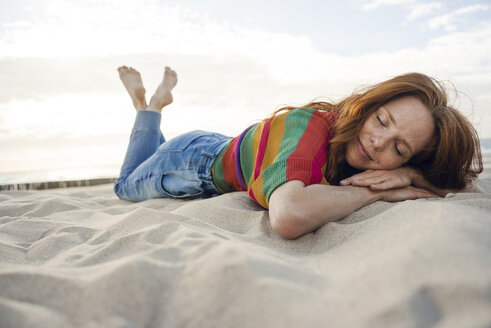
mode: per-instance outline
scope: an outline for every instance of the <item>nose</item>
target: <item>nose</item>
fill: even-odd
[[[379,151],[383,150],[387,144],[387,143],[389,139],[387,136],[383,135],[373,135],[372,138],[372,143],[374,150]]]

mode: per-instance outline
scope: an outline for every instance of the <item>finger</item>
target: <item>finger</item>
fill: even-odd
[[[353,175],[349,178],[355,179],[372,177],[382,175],[380,174],[384,174],[385,171],[383,170],[367,170]]]
[[[423,198],[436,198],[440,197],[438,195],[424,192],[416,192],[414,195],[414,199]]]
[[[434,193],[422,188],[412,187],[414,186],[408,186],[408,187],[393,189],[386,191],[386,195],[385,200],[387,201],[394,202],[408,200],[412,200],[420,198],[435,198],[439,196]]]
[[[381,176],[371,176],[373,177],[362,178],[364,179],[359,178],[351,180],[351,184],[357,186],[368,186],[380,184],[385,182],[387,181],[391,181],[387,178],[389,177]]]
[[[408,179],[407,181],[398,177],[391,177],[386,179],[386,180],[379,183],[374,183],[370,185],[370,189],[375,191],[378,190],[385,190],[406,187],[410,185],[410,181]]]
[[[411,187],[412,190],[417,197],[418,198],[435,198],[439,197],[439,195],[433,192],[423,188],[413,187]]]
[[[340,181],[340,184],[345,184],[350,183],[352,179],[359,176],[363,174],[368,171],[364,171],[364,172],[356,174],[353,175]]]
[[[411,181],[409,178],[397,175],[391,175],[393,176],[388,176],[384,177],[385,180],[380,182],[376,182],[370,185],[371,190],[383,190],[407,187],[411,185]]]
[[[441,197],[437,194],[430,191],[422,191],[424,192],[420,192],[420,194],[422,198],[437,198]]]
[[[384,170],[374,170],[374,171],[366,173],[362,173],[352,176],[351,178],[354,182],[354,180],[358,181],[365,180],[367,181],[371,179],[374,181],[376,181],[372,179],[379,179],[392,176],[391,172],[388,172]]]
[[[345,179],[340,181],[340,185],[345,186],[350,185],[351,183],[351,178],[347,178]]]
[[[403,187],[403,186],[398,185],[394,180],[387,180],[389,181],[384,181],[379,183],[375,183],[370,185],[369,188],[374,191],[380,191]]]
[[[366,171],[354,175],[339,182],[342,185],[349,185],[364,186],[368,186],[372,184],[380,183],[387,179],[384,177],[388,174],[386,170],[366,170]]]

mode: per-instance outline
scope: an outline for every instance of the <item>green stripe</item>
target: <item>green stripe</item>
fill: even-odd
[[[308,127],[308,123],[314,113],[314,109],[304,108],[290,111],[285,118],[284,123],[285,124],[284,133],[279,148],[279,152],[276,157],[273,164],[269,166],[271,169],[266,168],[262,173],[263,177],[263,193],[269,201],[270,194],[280,185],[286,182],[287,159],[296,149],[300,139]]]

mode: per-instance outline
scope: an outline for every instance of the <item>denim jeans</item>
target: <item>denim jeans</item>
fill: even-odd
[[[211,168],[214,160],[221,150],[232,138],[216,133],[201,131],[193,131],[166,141],[160,130],[161,113],[151,111],[139,110],[137,114],[126,154],[119,177],[115,182],[114,191],[119,198],[134,201],[140,201],[152,198],[166,197],[171,198],[190,198],[215,196],[221,193],[214,186],[211,174]]]

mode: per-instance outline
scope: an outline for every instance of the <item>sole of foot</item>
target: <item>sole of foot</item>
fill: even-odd
[[[147,110],[152,110],[160,112],[163,108],[173,102],[173,97],[171,91],[176,85],[178,80],[177,77],[177,73],[169,67],[165,67],[164,77],[154,94],[151,98],[149,105],[147,106]]]
[[[132,67],[122,66],[117,69],[122,82],[130,96],[136,110],[146,109],[147,107],[145,95],[146,91],[143,85],[140,73]]]

